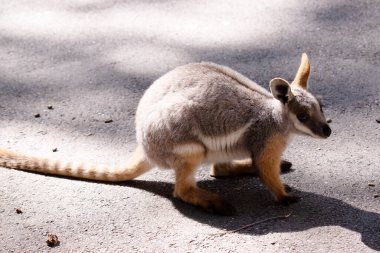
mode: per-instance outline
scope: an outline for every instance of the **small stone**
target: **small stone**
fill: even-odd
[[[53,247],[58,246],[60,242],[59,243],[58,237],[54,234],[48,234],[48,238],[46,242],[49,247]]]
[[[368,186],[373,187],[376,185],[373,183],[368,183]]]
[[[112,123],[114,121],[112,119],[108,119],[103,122],[107,123]]]
[[[50,110],[53,110],[53,107],[54,106],[50,105],[46,107]]]
[[[59,150],[56,148],[55,148],[51,151],[56,152]]]
[[[379,198],[380,196],[379,194],[374,194],[373,197],[375,198]]]
[[[330,118],[326,120],[327,123],[331,123],[332,122],[332,118],[331,120]]]
[[[376,121],[378,123],[380,123],[380,118],[377,118]]]
[[[40,118],[42,116],[38,113],[33,116],[36,118]]]
[[[85,135],[87,136],[91,136],[95,134],[90,132]]]
[[[17,210],[15,210],[17,214],[22,214],[23,213],[21,209],[17,208],[15,209]]]

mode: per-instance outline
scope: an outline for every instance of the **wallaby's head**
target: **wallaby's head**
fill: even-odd
[[[330,136],[331,130],[327,123],[320,103],[311,93],[307,91],[307,83],[310,71],[310,64],[307,56],[304,52],[302,55],[301,63],[293,82],[291,84],[282,78],[275,78],[270,81],[270,89],[275,99],[279,100],[284,104],[285,112],[287,113],[290,120],[293,124],[296,131],[307,135],[319,138],[326,138]]]

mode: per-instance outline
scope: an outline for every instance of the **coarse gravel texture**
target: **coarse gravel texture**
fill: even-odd
[[[312,66],[309,89],[323,100],[326,117],[331,118],[332,136],[326,140],[296,137],[285,153],[285,158],[293,163],[294,172],[283,175],[283,179],[302,198],[300,202],[287,207],[276,204],[257,178],[245,177],[217,180],[208,176],[208,168],[199,170],[198,177],[201,187],[221,194],[237,208],[238,214],[231,217],[214,216],[172,198],[173,172],[169,170],[154,170],[131,182],[116,184],[100,183],[48,176],[0,168],[0,252],[373,252],[380,251],[380,198],[373,197],[380,192],[380,124],[375,120],[380,118],[380,5],[377,0],[350,1],[250,0],[223,1],[177,0],[70,0],[64,1],[2,0],[0,8],[0,146],[28,154],[58,159],[111,164],[125,163],[135,146],[134,113],[139,100],[146,88],[157,78],[174,67],[191,62],[211,61],[232,67],[267,88],[270,80],[278,76],[291,80],[296,72],[302,51],[308,53]],[[248,224],[290,213],[290,218],[269,220],[238,232],[220,235],[227,230],[233,230]],[[60,246],[49,248],[46,243],[48,233],[57,234]]]

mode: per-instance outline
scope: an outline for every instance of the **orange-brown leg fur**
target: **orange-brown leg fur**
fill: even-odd
[[[235,208],[218,195],[199,188],[196,184],[194,174],[204,157],[203,153],[199,154],[193,154],[181,155],[177,161],[175,168],[176,172],[176,179],[174,192],[174,196],[190,204],[202,207],[206,211],[222,215],[231,215],[235,212]]]
[[[280,177],[280,173],[281,155],[285,148],[286,142],[284,138],[280,135],[275,135],[268,140],[265,147],[257,159],[256,162],[260,177],[265,186],[270,190],[275,197],[277,201],[287,204],[297,202],[299,198],[295,196],[288,195],[285,189],[284,185],[281,181]]]

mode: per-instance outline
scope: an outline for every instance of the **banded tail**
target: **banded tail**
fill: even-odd
[[[13,169],[28,171],[46,174],[54,175],[99,181],[115,182],[131,180],[150,170],[152,166],[147,159],[141,147],[137,147],[133,154],[125,166],[115,167],[98,166],[94,165],[76,164],[70,162],[66,163],[59,161],[55,161],[48,159],[38,158],[24,155],[4,149],[0,149],[0,166]]]

